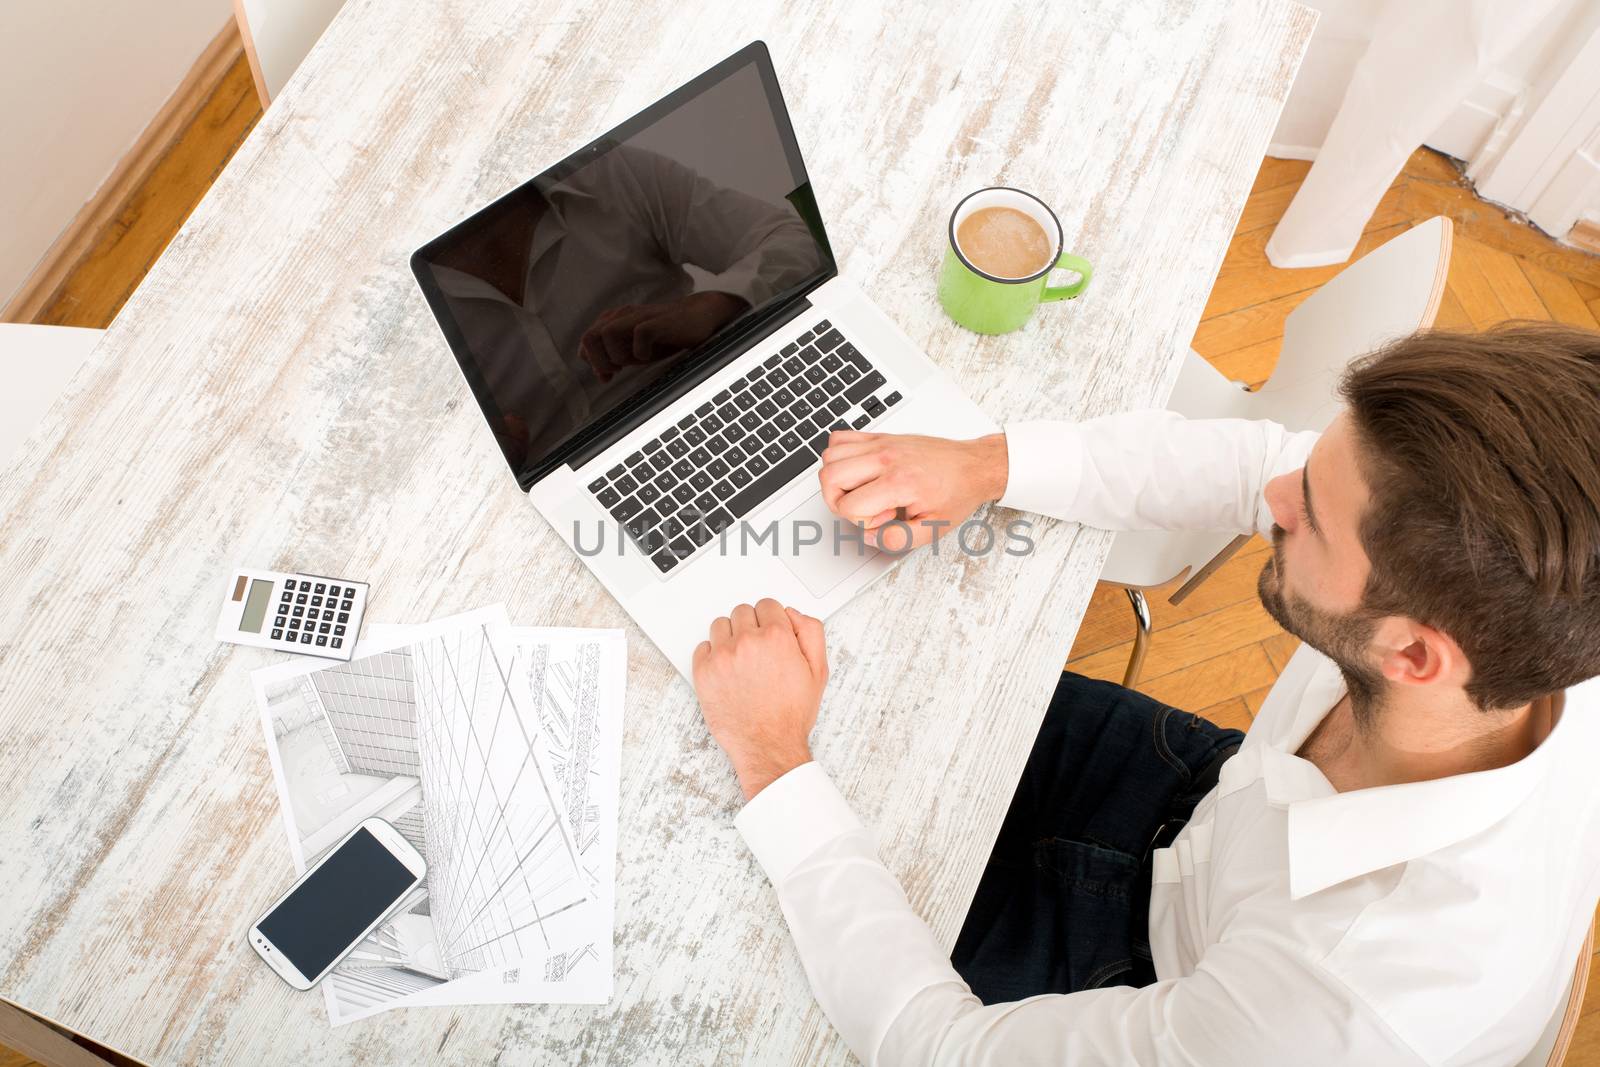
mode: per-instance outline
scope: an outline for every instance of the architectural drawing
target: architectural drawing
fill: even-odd
[[[420,888],[323,981],[335,1024],[404,1002],[442,1002],[434,995],[454,981],[571,949],[573,935],[563,918],[593,897],[592,880],[577,865],[564,792],[536,750],[537,723],[524,677],[496,647],[488,622],[431,628],[426,638],[332,666],[293,664],[263,672],[258,682],[298,865],[306,868],[363,819],[378,815],[395,825],[427,859],[428,874]]]

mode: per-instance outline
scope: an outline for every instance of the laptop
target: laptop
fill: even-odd
[[[884,313],[840,274],[767,50],[758,40],[431,241],[412,255],[413,272],[517,482],[536,508],[685,677],[712,620],[737,604],[769,596],[816,617],[827,617],[897,562],[863,543],[858,529],[834,519],[819,496],[820,454],[835,428],[973,438],[997,427]]]

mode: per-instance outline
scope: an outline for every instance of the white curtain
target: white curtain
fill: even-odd
[[[1432,134],[1494,65],[1526,38],[1561,0],[1389,0],[1378,16],[1371,42],[1359,63],[1317,159],[1266,246],[1267,257],[1277,267],[1313,267],[1344,262],[1351,256],[1368,219],[1412,152]]]

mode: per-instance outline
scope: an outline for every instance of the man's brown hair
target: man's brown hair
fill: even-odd
[[[1600,333],[1542,323],[1511,323],[1479,334],[1425,331],[1394,341],[1350,366],[1339,387],[1353,417],[1363,474],[1371,488],[1371,503],[1361,522],[1361,539],[1372,566],[1362,605],[1372,616],[1406,616],[1450,635],[1472,664],[1467,694],[1484,709],[1509,709],[1600,674]]]

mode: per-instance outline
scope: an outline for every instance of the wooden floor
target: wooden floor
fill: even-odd
[[[1450,160],[1419,149],[1386,194],[1357,249],[1360,255],[1431,216],[1444,213],[1457,223],[1454,251],[1438,325],[1469,330],[1514,317],[1551,319],[1600,330],[1600,259],[1568,249],[1474,197]],[[1198,711],[1225,725],[1246,728],[1296,644],[1266,616],[1255,596],[1255,583],[1267,546],[1257,538],[1179,606],[1166,603],[1170,588],[1150,595],[1156,630],[1139,688],[1165,702]],[[40,321],[83,326],[107,326],[261,114],[247,67],[237,62],[192,125],[118,217],[117,225],[57,292]],[[1267,264],[1263,246],[1310,165],[1269,158],[1263,162],[1193,343],[1195,348],[1230,378],[1259,385],[1273,370],[1286,316],[1339,268],[1279,271]],[[1120,681],[1131,647],[1132,619],[1122,592],[1103,586],[1093,600],[1068,659],[1072,670]],[[1578,1067],[1600,1067],[1600,973],[1594,973],[1590,1002],[1567,1063]]]

